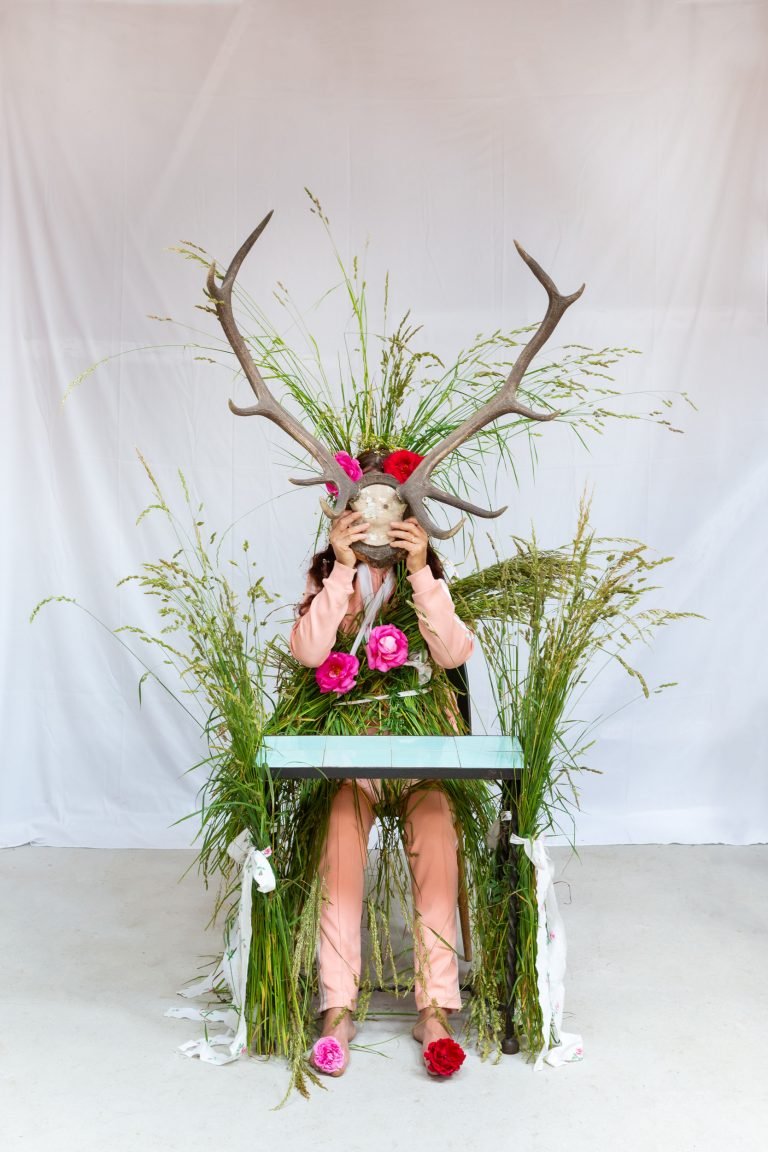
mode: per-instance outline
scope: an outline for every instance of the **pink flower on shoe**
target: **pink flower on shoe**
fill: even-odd
[[[361,479],[363,475],[363,471],[359,461],[348,453],[343,451],[335,454],[334,458],[346,473],[352,480],[357,481]],[[337,485],[331,482],[326,482],[325,486],[329,493],[334,496],[338,496],[338,489]]]
[[[344,1051],[339,1042],[333,1036],[319,1038],[312,1049],[313,1062],[319,1070],[326,1073],[333,1073],[341,1070],[344,1065]]]
[[[371,630],[366,649],[369,668],[384,672],[403,665],[408,657],[408,640],[404,633],[393,625],[380,625]]]
[[[331,652],[327,659],[315,670],[315,677],[321,693],[334,692],[338,694],[343,694],[349,691],[355,686],[357,674],[359,670],[359,661],[353,654],[341,652]]]

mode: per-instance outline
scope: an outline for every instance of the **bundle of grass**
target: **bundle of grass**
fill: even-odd
[[[399,735],[452,734],[465,731],[446,671],[434,666],[428,687],[420,686],[416,668],[398,668],[398,678],[362,668],[351,708],[345,699],[320,691],[314,672],[293,659],[284,640],[262,640],[259,619],[274,600],[254,570],[246,542],[241,562],[227,561],[239,572],[246,608],[223,570],[215,535],[204,539],[200,508],[193,508],[184,477],[180,477],[190,525],[186,528],[172,512],[148,466],[142,460],[154,493],[148,512],[161,513],[173,527],[179,546],[169,559],[145,564],[139,574],[126,578],[158,603],[159,631],[127,626],[116,631],[154,648],[177,675],[177,690],[147,664],[139,686],[152,675],[194,716],[183,697],[191,695],[199,706],[208,755],[193,767],[206,769],[198,810],[183,819],[200,818],[202,843],[196,861],[207,885],[212,878],[220,885],[211,922],[225,909],[225,935],[238,910],[241,875],[226,849],[246,829],[256,847],[270,848],[277,877],[276,889],[253,899],[245,1003],[249,1052],[287,1058],[291,1084],[304,1094],[317,1078],[305,1058],[314,1032],[313,999],[317,991],[314,967],[321,890],[316,879],[335,783],[273,779],[261,751],[268,734],[361,735],[375,728]],[[625,649],[636,640],[647,640],[655,629],[691,614],[642,607],[653,587],[647,577],[669,558],[651,559],[645,545],[596,539],[583,503],[574,540],[565,548],[544,551],[533,541],[516,540],[516,554],[452,582],[452,593],[458,614],[476,634],[490,670],[500,731],[519,740],[524,754],[524,772],[517,802],[517,828],[523,837],[537,838],[579,799],[576,779],[585,743],[575,740],[567,711],[600,655],[617,662],[650,694],[646,681],[625,659]],[[514,889],[489,840],[499,801],[485,781],[442,780],[453,809],[468,875],[474,958],[468,1030],[483,1057],[500,1051],[507,997],[507,926],[510,900],[518,901],[516,1012],[520,1039],[531,1054],[544,1044],[536,971],[537,914],[534,870],[521,852]],[[381,840],[366,907],[376,980],[401,996],[412,990],[413,980],[402,979],[389,932],[389,912],[395,899],[412,932],[408,868],[401,852],[403,810],[401,781],[388,781],[380,808]],[[403,630],[414,647],[419,643],[418,621],[402,573],[400,594],[384,607],[384,618]],[[362,986],[358,1016],[365,1016],[370,987]]]
[[[524,771],[517,802],[517,826],[521,838],[537,838],[549,830],[561,831],[560,819],[579,804],[577,773],[592,770],[581,760],[593,742],[591,736],[595,723],[576,723],[570,712],[598,670],[597,664],[615,661],[640,685],[644,698],[671,686],[665,683],[652,690],[626,657],[627,649],[636,642],[650,642],[656,629],[696,614],[644,606],[656,586],[649,583],[649,576],[672,558],[652,557],[647,546],[638,542],[597,538],[589,526],[589,504],[583,500],[573,542],[554,553],[540,551],[536,542],[517,541],[519,553],[512,571],[501,560],[495,568],[502,578],[493,598],[492,608],[475,625],[490,673],[500,731],[518,738],[523,750]],[[521,851],[518,855],[517,899],[519,903],[516,997],[522,1033],[534,1053],[559,1039],[544,1036],[537,986],[536,956],[537,926],[536,877],[530,859]]]
[[[330,783],[273,780],[260,753],[266,733],[357,734],[379,729],[398,735],[453,733],[446,717],[455,712],[455,691],[443,670],[434,667],[426,692],[415,667],[402,667],[389,679],[362,667],[353,706],[319,690],[311,671],[295,662],[284,642],[263,641],[256,622],[270,598],[244,550],[245,611],[222,569],[214,535],[204,540],[198,510],[189,507],[192,530],[181,529],[147,468],[155,496],[153,506],[179,529],[179,550],[168,560],[146,565],[134,581],[160,604],[161,631],[125,630],[158,650],[179,675],[182,690],[200,702],[208,748],[200,809],[202,844],[197,861],[205,878],[222,882],[213,918],[237,896],[239,878],[227,848],[246,829],[257,847],[271,847],[279,880],[274,891],[254,899],[247,990],[248,1042],[254,1052],[287,1056],[295,1086],[304,1093],[313,1074],[303,1060],[312,1030],[313,960],[320,892],[314,880],[334,789]],[[181,344],[200,361],[234,353],[257,396],[256,406],[232,409],[240,414],[278,414],[299,444],[352,489],[334,453],[390,452],[397,449],[431,458],[444,502],[474,511],[459,499],[507,467],[516,475],[513,446],[522,435],[533,467],[542,426],[521,414],[537,408],[537,419],[566,423],[582,443],[614,419],[649,420],[677,432],[667,416],[671,398],[648,412],[624,411],[610,371],[632,349],[567,346],[556,360],[534,366],[529,362],[548,337],[530,339],[533,326],[479,336],[447,366],[436,354],[414,348],[419,330],[408,314],[389,332],[389,279],[385,279],[383,329],[373,337],[369,330],[366,282],[356,258],[349,273],[331,238],[329,223],[316,197],[307,194],[332,243],[354,329],[331,379],[315,339],[282,284],[274,295],[306,347],[298,353],[235,279],[247,244],[222,277],[204,249],[187,242],[177,252],[208,270],[206,312],[216,312],[227,333]],[[451,583],[456,612],[477,635],[493,676],[499,726],[522,743],[526,766],[517,815],[520,833],[533,837],[549,826],[554,808],[565,803],[564,781],[572,786],[579,753],[569,742],[567,704],[594,656],[602,650],[632,671],[622,654],[628,642],[677,617],[639,609],[646,572],[663,561],[650,562],[643,546],[610,554],[590,535],[585,507],[572,546],[551,553],[517,540],[517,554]],[[510,899],[522,901],[518,942],[520,1027],[532,1050],[540,1045],[542,1025],[535,994],[535,910],[532,872],[522,857],[516,895],[487,842],[498,804],[482,781],[444,783],[460,826],[470,884],[475,959],[471,1019],[482,1053],[495,1051],[502,1029],[501,1004],[506,1000],[506,923]],[[383,843],[368,914],[377,976],[388,966],[397,987],[395,956],[385,928],[393,892],[406,908],[408,879],[398,849],[401,816],[399,789],[392,787],[382,813]],[[404,632],[413,650],[422,646],[416,615],[401,573],[396,595],[381,617]],[[515,374],[517,404],[496,418],[488,406]],[[540,268],[536,276],[558,300],[557,315],[580,294],[562,298]]]

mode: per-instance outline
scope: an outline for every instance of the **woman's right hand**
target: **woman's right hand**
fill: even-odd
[[[354,510],[348,509],[339,516],[333,523],[330,533],[329,541],[337,561],[349,567],[354,567],[357,559],[351,548],[351,544],[361,541],[366,535],[370,526],[368,522],[362,521],[362,513]]]

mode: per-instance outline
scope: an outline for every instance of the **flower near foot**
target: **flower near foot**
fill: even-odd
[[[345,1062],[344,1050],[338,1040],[332,1036],[323,1036],[315,1042],[312,1051],[312,1063],[317,1070],[330,1075],[337,1074],[343,1070]]]
[[[322,1073],[334,1077],[339,1077],[345,1073],[349,1063],[349,1043],[357,1032],[352,1016],[352,1010],[348,1007],[336,1006],[325,1010],[323,1014],[322,1033],[309,1052],[309,1066]]]
[[[462,1047],[450,1037],[445,1037],[431,1042],[423,1052],[426,1067],[429,1074],[439,1077],[449,1077],[459,1070],[465,1059],[466,1055]]]

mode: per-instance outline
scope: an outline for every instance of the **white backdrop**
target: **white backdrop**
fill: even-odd
[[[617,425],[586,454],[563,428],[547,427],[536,484],[498,485],[511,508],[493,528],[500,545],[532,522],[545,545],[569,539],[584,484],[594,488],[593,521],[600,532],[638,537],[677,560],[663,570],[663,605],[708,617],[669,628],[636,661],[654,682],[679,681],[678,688],[625,708],[604,723],[590,763],[604,774],[584,776],[575,834],[579,843],[761,841],[768,838],[768,762],[765,733],[766,413],[766,155],[766,3],[675,3],[669,0],[345,2],[341,3],[5,3],[2,8],[2,459],[3,545],[0,845],[188,846],[198,821],[171,824],[193,810],[201,776],[185,771],[205,751],[187,717],[155,687],[138,707],[138,667],[98,624],[68,605],[49,608],[30,626],[29,611],[46,594],[74,595],[110,627],[153,619],[139,592],[115,583],[168,544],[158,520],[134,523],[149,494],[134,449],[139,446],[170,495],[177,467],[184,469],[213,529],[232,522],[254,542],[268,585],[298,599],[311,543],[317,494],[288,488],[282,435],[263,420],[237,420],[227,409],[232,374],[177,350],[188,331],[146,318],[156,313],[213,334],[217,321],[201,312],[204,271],[165,249],[189,239],[225,261],[268,209],[277,209],[241,279],[277,320],[271,293],[279,278],[306,310],[337,278],[331,249],[302,189],[307,184],[322,200],[344,259],[365,248],[372,289],[391,271],[394,316],[411,306],[426,346],[450,358],[478,332],[539,320],[544,296],[513,250],[517,237],[567,292],[588,283],[554,341],[637,347],[617,376],[626,391],[687,389],[701,411],[679,411],[684,437],[647,425]],[[611,714],[635,694],[629,680],[605,673],[589,699],[592,713]],[[93,361],[127,351],[91,376],[63,406],[66,385]],[[335,317],[313,320],[330,358],[340,339]],[[487,706],[480,670],[472,667],[480,716]]]

